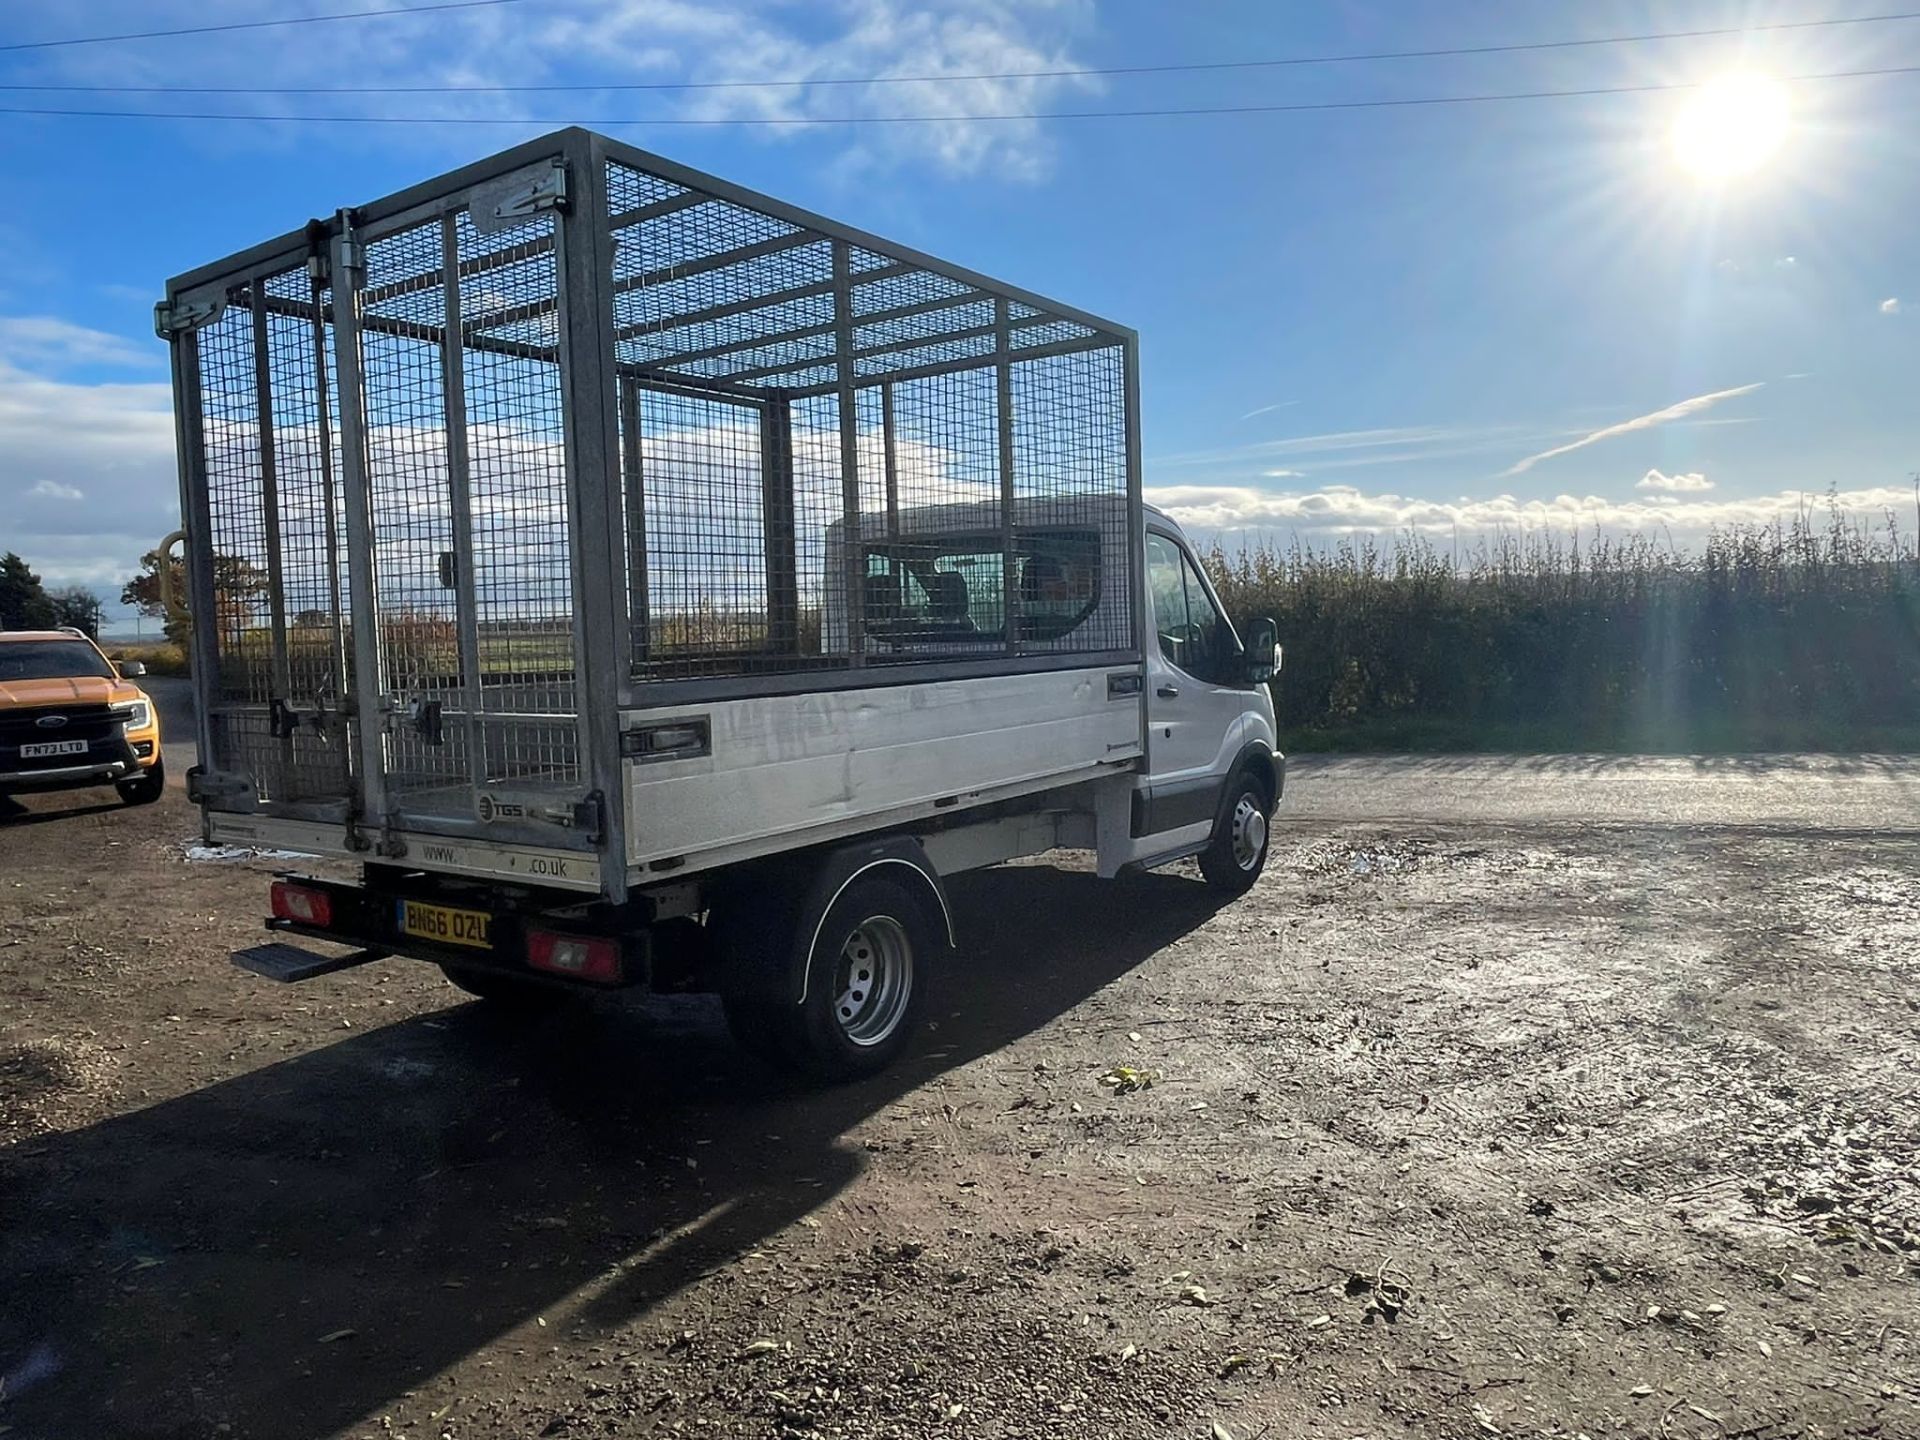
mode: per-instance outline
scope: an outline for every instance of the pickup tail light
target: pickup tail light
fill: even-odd
[[[329,928],[332,920],[331,898],[325,890],[281,881],[274,882],[271,888],[271,910],[275,918],[317,928]]]
[[[615,938],[582,936],[530,929],[526,937],[527,959],[532,968],[562,977],[607,984],[619,984],[624,977],[621,947]]]

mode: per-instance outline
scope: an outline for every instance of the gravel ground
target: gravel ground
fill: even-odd
[[[1920,836],[1913,761],[1503,761],[1319,761],[1300,767],[1262,885],[1224,909],[1187,873],[1103,884],[1072,864],[1014,866],[955,882],[965,953],[942,977],[925,1043],[893,1074],[826,1093],[798,1090],[736,1055],[708,1001],[604,1002],[529,1024],[469,1003],[428,968],[399,961],[280,989],[230,969],[226,952],[257,937],[268,862],[189,863],[194,818],[181,797],[127,811],[92,795],[35,798],[0,821],[0,1434],[28,1437],[978,1436],[982,1437],[1920,1436]],[[1125,1093],[1101,1078],[1119,1065],[1154,1083]]]

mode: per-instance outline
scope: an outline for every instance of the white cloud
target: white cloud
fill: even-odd
[[[1650,413],[1598,429],[1577,440],[1523,458],[1502,473],[1502,478],[1509,478],[1526,472],[1541,462],[1626,434],[1646,430],[1671,422],[1685,419],[1725,400],[1749,394],[1763,387],[1764,381],[1689,398]]]
[[[1306,472],[1293,469],[1272,469],[1261,472],[1265,478],[1276,479],[1303,478]]]
[[[932,165],[949,173],[1031,181],[1050,171],[1055,145],[1039,123],[971,118],[1048,109],[1064,96],[1098,91],[1099,80],[1070,74],[987,80],[965,77],[1013,71],[1069,71],[1088,63],[1073,48],[1097,26],[1094,0],[822,0],[804,4],[741,0],[546,0],[536,3],[320,27],[325,43],[296,43],[284,29],[237,33],[196,55],[193,83],[212,86],[449,85],[629,84],[802,81],[782,87],[375,96],[221,96],[219,110],[273,113],[394,113],[455,120],[496,117],[522,120],[525,128],[327,126],[329,146],[428,142],[463,154],[505,145],[578,117],[650,148],[670,150],[693,130],[643,121],[776,121],[742,130],[767,142],[789,141],[825,119],[847,116],[881,120],[926,113],[954,118],[932,123],[887,123],[822,131],[843,172],[857,176],[905,164]],[[120,85],[178,83],[174,52],[164,47],[88,47],[36,57],[49,80]],[[256,18],[257,5],[237,0],[107,0],[92,11],[104,30],[115,28],[100,11],[120,11],[130,27]],[[209,148],[305,143],[311,133],[295,125],[183,129]],[[864,76],[931,76],[925,83],[858,84]],[[114,108],[144,105],[131,95]]]
[[[1878,308],[1880,313],[1884,315],[1894,315],[1900,313],[1902,308],[1902,303],[1898,297],[1889,297],[1881,302]]]
[[[1545,499],[1522,499],[1507,493],[1444,502],[1331,484],[1311,491],[1279,491],[1233,486],[1148,486],[1145,496],[1191,531],[1214,535],[1284,531],[1329,538],[1358,533],[1393,535],[1409,532],[1468,540],[1505,533],[1547,530],[1562,534],[1656,533],[1683,545],[1696,544],[1715,529],[1764,524],[1812,509],[1824,514],[1829,500],[1824,492],[1785,491],[1756,497],[1683,498],[1669,493],[1637,499],[1563,495]],[[1911,489],[1889,486],[1842,492],[1833,498],[1843,512],[1873,521],[1913,503]]]
[[[1154,469],[1195,469],[1217,467],[1241,467],[1270,458],[1291,460],[1306,457],[1341,456],[1342,460],[1313,460],[1316,469],[1396,463],[1510,447],[1534,436],[1529,428],[1510,425],[1479,426],[1404,426],[1330,432],[1278,438],[1213,450],[1147,457],[1147,464]]]
[[[90,365],[120,368],[154,368],[164,363],[164,351],[157,342],[144,346],[120,337],[48,316],[0,316],[0,363],[12,363],[44,370],[61,370]]]
[[[1637,483],[1635,489],[1676,493],[1685,492],[1704,492],[1714,488],[1714,483],[1698,472],[1668,475],[1656,469],[1649,469]]]
[[[1247,412],[1240,417],[1242,421],[1251,419],[1267,413],[1294,406],[1298,404],[1298,400],[1289,400],[1290,401],[1277,402],[1261,406]]]
[[[169,387],[163,383],[80,382],[26,369],[13,361],[23,347],[0,352],[0,548],[22,553],[50,585],[85,584],[112,598],[137,565],[138,557],[178,523],[177,487]],[[44,346],[31,345],[49,371],[60,367]],[[93,341],[77,340],[79,354],[96,351]]]

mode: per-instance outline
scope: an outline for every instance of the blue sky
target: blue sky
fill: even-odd
[[[1912,224],[1920,203],[1920,75],[1794,82],[1786,144],[1755,174],[1715,187],[1678,165],[1667,141],[1680,93],[1285,114],[865,126],[601,125],[621,138],[1135,326],[1142,334],[1148,487],[1199,531],[1273,536],[1591,526],[1665,530],[1687,543],[1711,525],[1761,520],[1833,486],[1864,519],[1895,506],[1911,529],[1920,413],[1912,398],[1920,284]],[[168,96],[5,91],[0,106],[515,118],[508,125],[319,125],[0,116],[0,549],[19,549],[49,579],[113,590],[153,540],[177,523],[165,365],[148,313],[167,276],[568,121],[636,117],[723,120],[1268,104],[1659,84],[1754,68],[1782,75],[1920,64],[1920,20],[1512,54],[1189,74],[664,92],[477,96]],[[934,5],[883,0],[527,0],[494,8],[203,37],[0,53],[0,84],[282,86],[843,78],[1197,62],[1563,39],[1874,13],[1866,4],[1320,0],[1168,6],[1152,0],[995,0]],[[94,0],[6,8],[0,43],[366,7],[375,0]]]

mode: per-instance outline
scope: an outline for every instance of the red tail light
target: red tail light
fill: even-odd
[[[272,913],[276,918],[315,928],[329,928],[332,920],[330,895],[324,890],[286,882],[274,882],[270,892]]]
[[[613,938],[577,936],[530,929],[526,935],[527,958],[533,968],[560,976],[601,983],[619,983],[623,978],[623,967],[619,942]]]

